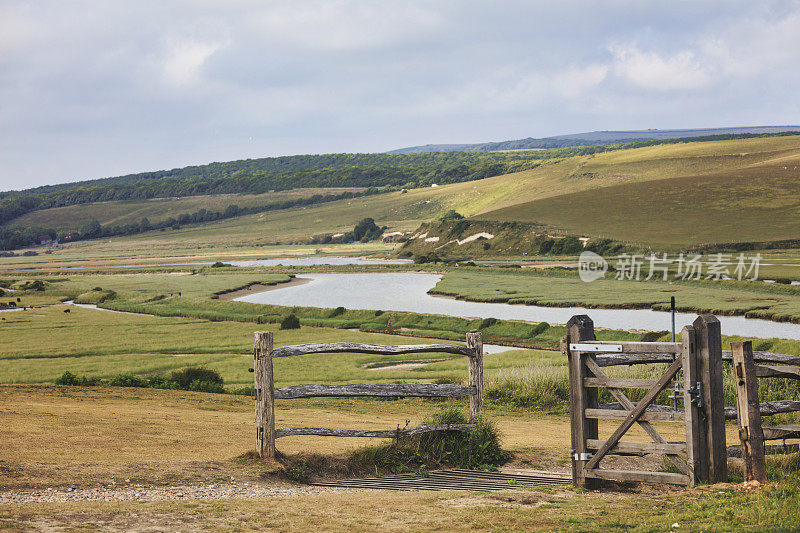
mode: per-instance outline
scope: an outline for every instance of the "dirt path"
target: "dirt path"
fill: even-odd
[[[231,482],[214,484],[161,486],[127,485],[122,486],[110,485],[92,488],[70,488],[26,490],[0,492],[0,505],[39,503],[101,501],[113,502],[130,501],[149,501],[208,500],[239,499],[294,496],[329,493],[359,492],[361,490],[330,487],[320,487],[278,482],[269,483],[243,482]]]

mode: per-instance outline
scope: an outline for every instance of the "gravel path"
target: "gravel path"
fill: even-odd
[[[238,499],[293,496],[328,493],[358,492],[358,490],[339,488],[298,485],[286,483],[278,484],[241,483],[232,482],[226,483],[203,485],[183,485],[159,487],[137,485],[120,487],[112,485],[92,488],[44,489],[0,492],[0,504],[48,503],[59,502],[94,501],[158,501],[193,500]]]

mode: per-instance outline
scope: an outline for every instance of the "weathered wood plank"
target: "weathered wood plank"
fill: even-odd
[[[792,400],[776,400],[759,404],[759,410],[762,417],[776,414],[800,411],[800,401]],[[725,418],[730,420],[737,419],[738,411],[736,407],[728,406],[725,409]]]
[[[682,359],[676,359],[672,364],[657,382],[656,385],[647,392],[642,400],[638,402],[633,410],[627,411],[627,415],[622,424],[616,429],[605,443],[591,458],[585,466],[585,469],[592,469],[596,468],[599,462],[603,457],[619,440],[636,421],[640,417],[645,414],[646,408],[654,401],[657,396],[669,383],[681,368],[683,363]]]
[[[588,450],[585,439],[598,439],[598,423],[596,419],[588,418],[585,414],[586,408],[596,408],[598,403],[598,390],[591,388],[587,389],[583,385],[583,380],[587,375],[586,360],[596,357],[592,354],[583,354],[577,351],[573,352],[569,348],[569,344],[596,340],[593,322],[587,315],[577,315],[570,318],[566,325],[567,335],[562,341],[562,352],[568,359],[570,391],[572,452],[572,465],[573,481],[576,486],[589,489],[593,489],[598,486],[596,481],[587,479],[583,474],[584,466],[587,460]]]
[[[620,354],[598,354],[596,358],[598,363],[601,367],[621,365],[647,364],[654,363],[670,363],[673,359],[670,354],[658,353],[645,353],[629,354],[624,353]],[[784,354],[778,354],[770,352],[760,351],[754,351],[754,361],[758,363],[776,364],[800,366],[800,357]],[[723,361],[732,362],[732,356],[730,351],[722,351],[722,357]]]
[[[788,454],[800,451],[800,445],[796,444],[778,444],[774,445],[764,445],[764,451],[765,455]],[[731,457],[741,458],[741,445],[728,446],[728,456]]]
[[[272,353],[273,345],[273,332],[254,332],[254,384],[255,406],[256,438],[256,451],[260,457],[275,457],[275,426],[274,403],[274,387]]]
[[[630,388],[649,389],[656,385],[657,381],[652,379],[617,378],[586,377],[588,378],[584,378],[584,387],[599,387],[622,388]]]
[[[401,384],[354,384],[336,385],[308,384],[291,386],[275,390],[274,398],[279,399],[293,399],[311,397],[373,396],[381,397],[464,397],[473,395],[477,392],[475,386],[465,386],[454,384],[405,383]]]
[[[691,482],[688,475],[674,473],[635,471],[596,469],[586,470],[586,477],[623,482],[630,481],[687,485]]]
[[[473,424],[454,424],[450,425],[429,425],[407,428],[399,428],[395,430],[356,430],[323,428],[303,427],[293,427],[276,429],[276,438],[280,438],[288,436],[306,435],[346,437],[394,438],[398,436],[409,436],[438,431],[469,431],[476,426]]]
[[[344,342],[336,343],[312,343],[280,347],[273,350],[273,357],[283,357],[319,353],[365,353],[391,355],[435,352],[469,356],[475,353],[467,346],[444,344],[416,345],[399,345],[395,346]]]
[[[707,481],[711,483],[727,482],[727,449],[725,423],[723,383],[721,326],[719,320],[714,315],[700,315],[693,323],[697,353],[697,371],[703,385],[703,404],[702,408],[704,415],[701,425],[706,438],[709,461],[709,477]]]
[[[676,354],[680,352],[681,348],[681,343],[663,342],[647,342],[625,341],[592,341],[592,344],[603,345],[622,345],[622,354]]]
[[[676,411],[671,408],[667,408],[670,410],[646,410],[637,420],[652,422],[657,421],[668,422],[685,422],[685,417],[684,412],[680,410]],[[631,411],[616,408],[608,409],[600,408],[602,409],[586,409],[586,418],[613,420],[625,420]],[[606,405],[619,405],[617,404],[603,404]]]
[[[669,353],[650,353],[628,354],[598,354],[596,357],[597,364],[602,367],[624,365],[648,364],[655,363],[671,363],[674,359],[674,355]]]
[[[688,325],[683,328],[681,335],[682,341],[682,356],[684,363],[683,374],[685,426],[686,430],[687,458],[688,474],[690,478],[690,485],[694,486],[698,483],[708,478],[708,455],[706,451],[707,443],[704,434],[701,429],[702,412],[698,405],[692,402],[692,397],[689,391],[696,386],[699,380],[697,372],[697,355],[695,330],[693,326]]]
[[[800,367],[784,366],[765,365],[761,366],[755,366],[756,377],[761,378],[770,378],[772,377],[781,378],[800,379]]]
[[[472,355],[468,356],[468,384],[475,389],[475,393],[471,395],[469,400],[470,408],[470,422],[475,422],[482,416],[483,404],[483,338],[481,332],[474,330],[466,333],[466,340],[467,348],[471,350]]]
[[[762,428],[763,436],[764,440],[777,440],[795,438],[800,438],[800,424],[784,424],[786,425],[768,426]]]
[[[662,444],[666,444],[666,441],[654,427],[649,422],[641,420],[636,420],[640,426],[651,438],[655,443]],[[636,406],[622,391],[612,388],[608,388],[609,392],[619,401],[621,406],[630,412]],[[683,474],[690,474],[690,470],[688,465],[682,458],[675,454],[667,454],[670,460]],[[599,367],[595,361],[588,359],[585,362],[589,370],[594,373],[596,377],[608,378],[604,371]]]
[[[609,454],[653,454],[657,453],[664,454],[685,454],[687,448],[685,443],[640,443],[618,442],[614,447],[610,449]],[[591,449],[599,449],[606,441],[595,439],[587,439],[587,446]]]
[[[757,480],[762,483],[766,482],[767,475],[764,451],[764,438],[762,430],[759,403],[759,397],[755,366],[753,361],[752,346],[750,341],[744,342],[735,342],[730,345],[733,356],[734,382],[736,389],[738,413],[738,425],[742,451],[742,456],[745,468],[745,481]]]

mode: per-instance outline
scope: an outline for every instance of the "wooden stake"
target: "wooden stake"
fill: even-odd
[[[705,435],[701,429],[702,425],[701,421],[702,411],[693,399],[691,391],[696,389],[699,380],[697,370],[697,353],[694,326],[685,326],[681,332],[684,384],[684,405],[687,451],[687,462],[689,466],[689,477],[691,486],[708,479],[708,455]]]
[[[256,451],[260,457],[275,457],[275,426],[274,403],[274,385],[272,356],[273,346],[273,332],[266,331],[264,332],[255,332],[254,347],[254,378],[255,400],[256,444]]]
[[[761,422],[758,388],[751,341],[731,343],[731,348],[733,359],[734,380],[736,385],[739,433],[745,470],[745,481],[756,480],[760,482],[766,482],[766,468],[764,450],[764,437]]]
[[[572,450],[571,454],[573,481],[575,486],[594,490],[598,485],[598,481],[585,477],[584,466],[588,460],[589,452],[586,439],[598,439],[598,419],[586,418],[586,408],[598,408],[597,388],[584,388],[584,379],[587,375],[587,370],[582,358],[595,358],[592,354],[584,354],[569,351],[569,344],[596,340],[594,332],[593,321],[586,315],[578,315],[572,317],[567,324],[567,336],[563,338],[561,344],[562,352],[568,359],[570,390],[571,435]]]
[[[466,341],[467,347],[471,349],[472,353],[468,358],[469,386],[475,387],[475,394],[470,396],[470,421],[475,422],[482,416],[483,402],[483,344],[482,333],[476,330],[472,330],[466,334]]]
[[[703,430],[706,436],[709,471],[708,483],[727,482],[727,455],[722,367],[722,353],[721,330],[719,321],[714,315],[701,315],[694,322],[696,346],[698,352],[697,365],[697,370],[703,385],[703,405],[704,415]]]

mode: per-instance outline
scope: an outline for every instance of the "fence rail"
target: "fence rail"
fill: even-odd
[[[256,332],[254,344],[254,363],[256,442],[256,452],[263,457],[275,457],[275,439],[287,436],[307,435],[349,437],[367,437],[390,438],[414,435],[437,431],[471,431],[483,411],[483,349],[482,334],[474,330],[466,334],[466,346],[446,344],[408,345],[395,346],[339,342],[335,343],[313,343],[273,348],[273,332]],[[468,357],[468,386],[453,384],[412,383],[392,384],[347,384],[341,385],[307,384],[291,386],[275,390],[274,385],[273,358],[321,353],[363,353],[389,355],[424,353],[449,353]],[[471,424],[428,425],[390,430],[357,430],[303,427],[275,428],[275,400],[315,397],[367,397],[469,397]]]

